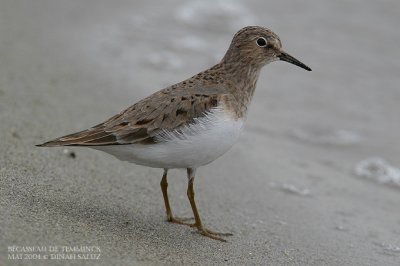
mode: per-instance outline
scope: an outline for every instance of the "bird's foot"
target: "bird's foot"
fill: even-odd
[[[215,240],[218,240],[224,242],[228,242],[221,236],[230,236],[234,235],[230,233],[226,233],[216,232],[202,227],[198,227],[198,232],[204,236],[208,237]]]
[[[194,218],[192,217],[184,217],[184,218],[169,216],[171,217],[167,217],[167,221],[171,223],[182,224],[180,225],[185,225],[193,227],[194,225],[194,223],[188,222],[194,220]]]

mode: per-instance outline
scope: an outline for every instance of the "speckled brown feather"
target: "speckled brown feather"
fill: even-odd
[[[79,132],[58,138],[40,145],[41,146],[66,146],[70,145],[81,146],[115,145],[119,144],[144,143],[153,143],[153,137],[161,130],[177,130],[181,127],[190,123],[196,118],[203,116],[210,110],[220,105],[231,108],[237,105],[231,103],[237,101],[226,90],[217,80],[215,84],[210,82],[204,83],[204,80],[208,80],[213,77],[203,72],[187,80],[159,91],[140,101],[125,110],[102,123],[89,129]]]

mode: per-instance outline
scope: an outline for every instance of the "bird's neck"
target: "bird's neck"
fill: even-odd
[[[225,58],[220,64],[223,66],[225,75],[226,75],[226,80],[229,80],[231,82],[230,91],[235,97],[238,103],[243,106],[246,110],[250,103],[252,99],[256,86],[259,75],[261,68],[261,66],[252,63],[245,60],[230,60]]]

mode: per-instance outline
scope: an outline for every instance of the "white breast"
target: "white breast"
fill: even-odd
[[[164,131],[156,136],[157,144],[137,144],[121,145],[99,146],[93,148],[109,153],[121,160],[152,167],[159,168],[183,168],[196,167],[210,163],[228,151],[238,139],[243,125],[244,120],[238,119],[234,119],[232,115],[220,108],[215,108],[203,117],[195,119],[193,123],[185,127],[179,131]]]

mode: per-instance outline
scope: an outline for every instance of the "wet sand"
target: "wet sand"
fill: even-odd
[[[365,178],[354,169],[360,162],[371,157],[382,157],[396,170],[400,165],[399,143],[400,79],[398,12],[400,5],[397,1],[280,1],[276,3],[211,1],[186,2],[176,1],[156,5],[148,1],[10,1],[0,1],[0,223],[0,265],[162,265],[220,265],[400,265],[400,188],[395,182],[381,182],[373,176]],[[165,222],[163,201],[159,185],[162,171],[121,162],[106,154],[88,149],[38,148],[34,145],[49,139],[93,126],[153,92],[188,77],[219,61],[237,29],[251,24],[268,26],[280,35],[284,49],[314,69],[311,73],[284,62],[273,62],[262,71],[245,130],[239,142],[227,154],[208,166],[199,169],[195,184],[197,203],[204,222],[210,228],[235,233],[226,244],[196,235],[193,229]],[[100,260],[9,260],[7,248],[13,246],[95,246],[101,249]],[[175,170],[170,173],[169,188],[173,210],[178,216],[191,216],[191,211],[186,196],[186,179],[184,171]]]

